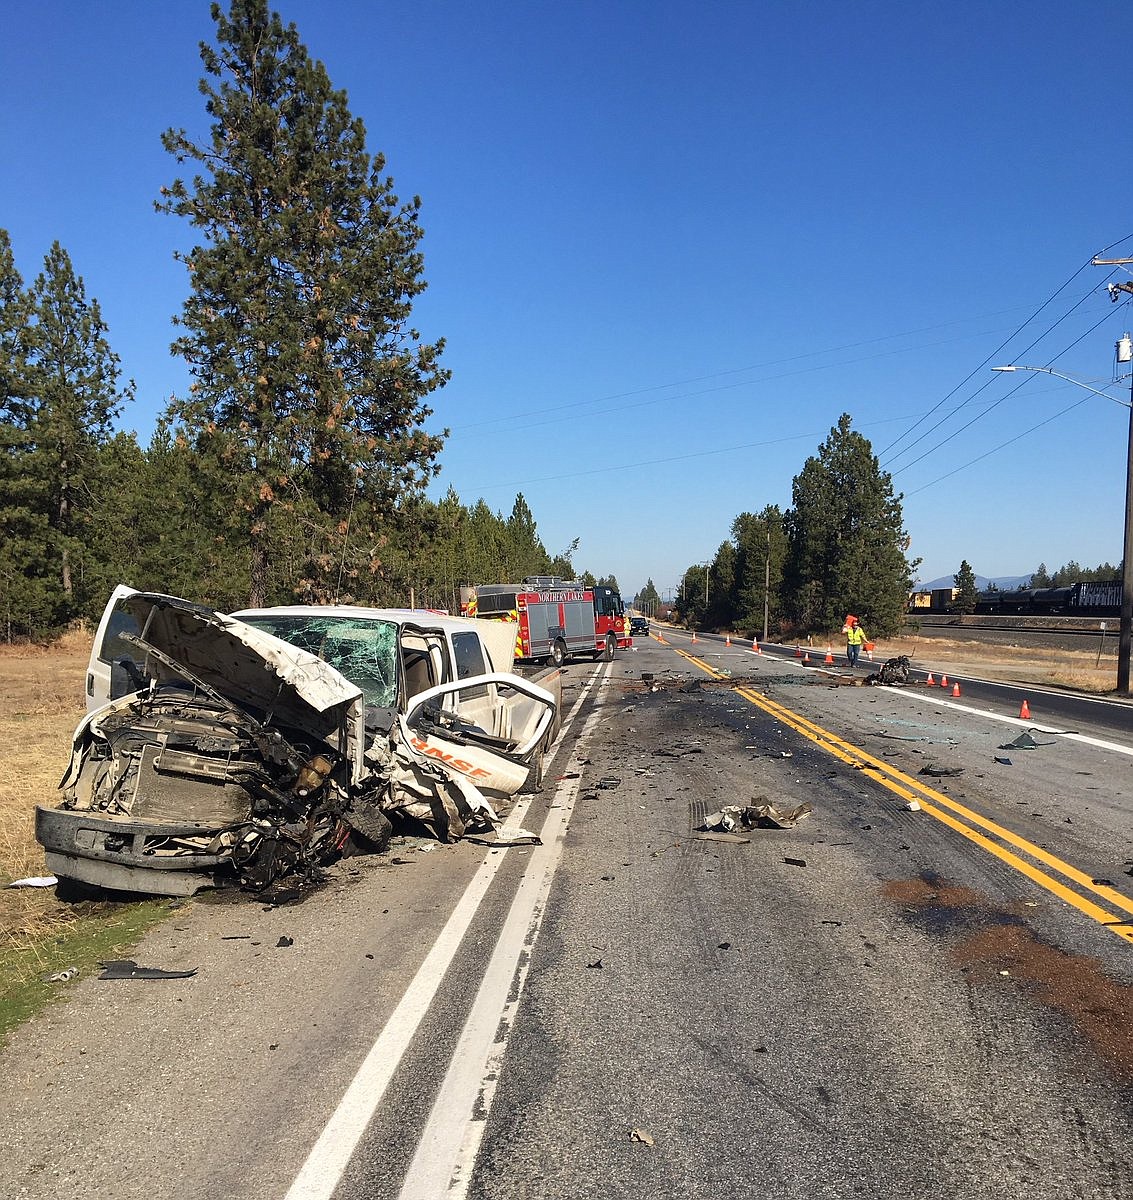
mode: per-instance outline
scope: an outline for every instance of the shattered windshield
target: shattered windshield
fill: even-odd
[[[244,622],[323,659],[364,692],[366,706],[394,707],[397,695],[397,667],[398,627],[394,622],[360,617],[258,614],[239,618]]]

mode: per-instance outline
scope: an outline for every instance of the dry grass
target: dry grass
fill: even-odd
[[[1111,639],[1110,653],[1103,654],[1097,666],[1097,647],[1071,650],[990,644],[959,639],[902,637],[878,644],[874,657],[877,662],[898,654],[907,654],[919,668],[963,676],[967,675],[996,680],[1062,687],[1099,694],[1114,691],[1116,684],[1116,639]]]
[[[83,685],[90,644],[89,635],[70,634],[53,648],[0,646],[0,743],[4,748],[4,769],[0,776],[0,885],[46,872],[43,853],[34,836],[34,808],[37,803],[53,803],[58,795],[57,787],[68,760],[71,735],[84,710]],[[36,950],[76,920],[76,909],[58,902],[52,889],[7,889],[0,890],[0,950]]]

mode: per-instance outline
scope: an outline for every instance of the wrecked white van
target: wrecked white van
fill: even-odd
[[[117,588],[96,632],[87,678],[88,713],[76,731],[60,806],[36,806],[36,834],[56,877],[116,890],[181,896],[230,880],[258,890],[291,873],[311,875],[346,849],[381,849],[396,822],[445,840],[497,826],[496,803],[539,781],[543,754],[558,728],[559,694],[556,674],[537,684],[511,673],[514,629],[418,611],[336,607],[265,608],[228,616],[178,598]]]

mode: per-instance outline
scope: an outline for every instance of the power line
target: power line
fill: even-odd
[[[1024,379],[1002,397],[938,443],[891,474],[896,475],[907,470],[938,450],[1003,403],[1029,381]],[[1108,313],[1052,358],[1049,362],[1055,362],[1109,319],[1112,314]],[[987,457],[982,454],[980,458]]]
[[[940,408],[995,357],[1063,291],[1069,286],[1071,282],[1089,266],[1094,265],[1092,260],[1133,238],[1133,234],[1122,237],[1091,256],[1015,330],[1013,334],[1007,339],[976,367],[916,423],[899,438],[879,452],[878,457],[882,458],[898,445],[924,421]]]
[[[902,450],[894,457],[899,458],[911,451],[914,447],[939,428],[958,413],[985,390],[994,383],[994,377],[989,376],[970,396],[954,408]],[[1097,289],[1092,289],[1082,297],[1064,314],[1028,345],[1018,352],[1017,357],[1022,357],[1047,337],[1081,305],[1095,293]],[[924,453],[933,453],[957,434],[954,433]],[[1107,309],[1106,315],[1096,324],[1087,330],[1087,334],[1091,332],[1106,321],[1111,314]],[[998,355],[1003,346],[1001,346],[980,365],[984,367]],[[914,463],[908,463],[892,472],[895,474],[906,469]],[[1087,335],[1085,334],[1060,353],[1065,353],[1075,344]],[[971,421],[955,433],[957,433],[969,427]],[[990,412],[997,405],[992,405],[984,412]],[[922,454],[919,458],[912,461],[919,462],[926,455]],[[966,378],[970,379],[974,371]]]

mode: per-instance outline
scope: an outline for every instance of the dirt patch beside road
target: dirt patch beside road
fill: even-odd
[[[1073,650],[1007,644],[995,645],[958,638],[948,639],[935,636],[930,640],[911,635],[879,642],[873,656],[876,663],[900,654],[908,655],[916,668],[955,675],[1067,688],[1101,694],[1114,691],[1116,684],[1116,670],[1113,660],[1102,659],[1100,669],[1097,665],[1097,648]]]

